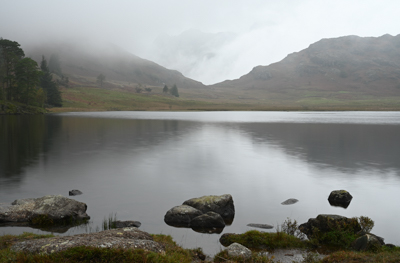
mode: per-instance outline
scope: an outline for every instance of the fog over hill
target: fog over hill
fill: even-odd
[[[133,84],[143,84],[162,87],[164,84],[170,87],[175,84],[180,88],[195,89],[201,89],[205,87],[202,83],[188,78],[184,76],[178,71],[165,68],[151,61],[139,57],[113,44],[105,42],[99,42],[95,43],[91,42],[70,40],[61,42],[49,42],[33,45],[26,45],[22,46],[27,56],[31,57],[40,63],[43,54],[48,61],[52,54],[56,54],[60,57],[62,71],[66,76],[83,79],[88,78],[94,79],[100,74],[104,74],[107,80],[112,80],[121,81]]]
[[[319,98],[341,100],[374,99],[382,97],[400,96],[400,35],[392,36],[387,34],[379,37],[369,37],[347,36],[336,38],[324,39],[312,44],[304,50],[290,54],[281,61],[267,66],[256,66],[247,74],[235,80],[227,81],[207,86],[195,80],[188,78],[178,71],[165,68],[151,61],[139,57],[115,45],[98,42],[94,44],[81,41],[48,42],[44,44],[23,46],[25,53],[40,62],[42,54],[49,58],[51,54],[58,54],[60,58],[62,71],[68,76],[85,79],[90,78],[91,84],[100,73],[105,74],[107,79],[125,82],[133,85],[137,83],[161,87],[165,84],[169,86],[176,84],[180,90],[191,89],[197,91],[191,97],[207,94],[208,98],[219,99],[239,99],[243,102],[250,102],[256,100],[281,101],[279,100],[298,101]],[[187,72],[195,71],[202,66],[203,61],[218,59],[218,53],[213,51],[212,47],[222,46],[234,39],[236,35],[222,34],[207,34],[192,30],[177,38],[162,37],[158,39],[159,45],[163,46],[165,61],[172,63],[188,65],[187,57],[191,57],[191,67],[187,66]],[[191,42],[202,43],[202,45],[192,45]]]

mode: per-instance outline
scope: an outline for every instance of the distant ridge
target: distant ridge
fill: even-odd
[[[380,37],[369,37],[347,36],[329,39],[323,39],[311,45],[302,51],[291,54],[281,61],[267,66],[256,66],[252,71],[236,80],[229,80],[212,85],[212,87],[233,92],[241,91],[248,97],[253,97],[253,94],[263,94],[269,98],[294,99],[313,97],[330,97],[338,99],[353,99],[369,97],[374,98],[379,97],[400,96],[400,36],[384,35]]]

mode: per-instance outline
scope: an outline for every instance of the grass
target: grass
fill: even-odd
[[[332,97],[324,97],[323,94],[315,93],[310,93],[305,96],[300,94],[298,96],[278,97],[268,96],[268,94],[256,93],[245,99],[231,94],[218,94],[213,91],[207,90],[202,91],[184,90],[178,92],[182,95],[178,98],[168,95],[162,93],[161,88],[156,87],[152,87],[152,92],[148,93],[137,93],[129,89],[104,89],[96,87],[80,86],[70,88],[62,88],[63,107],[48,109],[52,112],[91,111],[226,111],[224,110],[233,111],[344,111],[349,110],[353,111],[364,110],[400,110],[400,97],[380,98],[362,97],[349,100]]]
[[[104,218],[103,222],[102,227],[103,230],[114,229],[116,228],[116,220],[117,222],[116,212],[113,217],[113,214],[110,214],[108,218]]]

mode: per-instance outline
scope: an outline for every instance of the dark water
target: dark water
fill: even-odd
[[[100,228],[103,218],[116,213],[119,220],[137,220],[142,222],[141,229],[151,233],[171,234],[177,242],[185,247],[203,247],[206,253],[213,254],[221,249],[218,241],[220,234],[201,234],[185,228],[173,228],[162,222],[166,211],[188,199],[205,195],[232,194],[235,204],[236,214],[233,224],[225,228],[222,234],[228,232],[240,233],[252,229],[246,224],[255,223],[281,224],[288,217],[302,223],[319,214],[333,213],[348,216],[368,216],[376,222],[372,232],[385,238],[386,242],[400,245],[400,231],[398,227],[400,190],[400,112],[345,112],[341,113],[261,112],[206,112],[184,113],[162,112],[106,112],[102,113],[74,113],[39,116],[0,116],[0,203],[9,203],[18,198],[39,197],[50,194],[61,194],[68,197],[68,190],[79,189],[84,194],[73,198],[86,203],[91,220],[90,225],[72,228],[62,235],[94,231]],[[353,196],[353,200],[347,209],[330,206],[327,200],[330,191],[346,188]],[[28,231],[38,233],[42,231],[23,227],[0,227],[0,234]],[[289,198],[300,199],[295,205],[285,206],[279,204]]]

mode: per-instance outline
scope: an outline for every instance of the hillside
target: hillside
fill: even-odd
[[[62,88],[64,102],[64,108],[60,111],[77,110],[110,110],[114,109],[129,110],[298,110],[400,110],[400,35],[396,36],[385,35],[380,37],[367,37],[348,36],[330,39],[323,39],[298,52],[289,55],[281,61],[267,66],[256,66],[252,71],[236,80],[229,80],[208,86],[184,76],[180,72],[167,69],[155,63],[138,57],[114,45],[86,45],[82,43],[49,43],[44,45],[24,47],[27,55],[40,62],[43,54],[48,58],[53,54],[59,54],[63,74],[69,77],[71,86]],[[164,83],[170,87],[175,84],[179,87],[180,98],[175,98],[161,91]],[[106,75],[106,82],[101,91],[96,88],[96,77],[101,73]],[[135,88],[140,84],[152,88],[152,92],[136,93]],[[109,95],[104,89],[112,91],[113,96]]]
[[[185,77],[179,71],[167,69],[155,63],[136,56],[112,44],[101,44],[97,43],[96,45],[69,41],[71,42],[49,42],[45,44],[29,46],[24,47],[28,56],[39,62],[44,54],[48,61],[52,54],[58,54],[61,64],[61,68],[64,75],[69,76],[70,80],[77,82],[84,85],[95,85],[96,77],[101,73],[105,75],[108,84],[117,83],[117,86],[131,86],[132,88],[139,84],[162,87],[166,84],[170,87],[175,84],[181,89],[202,89],[207,88],[202,83]],[[111,88],[116,85],[108,85]]]
[[[400,96],[400,35],[395,36],[385,35],[377,38],[371,37],[365,38],[354,36],[348,36],[331,39],[323,39],[311,45],[306,49],[289,55],[281,61],[267,66],[256,66],[252,71],[238,79],[219,83],[212,86],[215,92],[222,94],[236,94],[246,100],[267,100],[290,101],[298,103],[305,103],[321,99],[339,101],[367,100]]]

